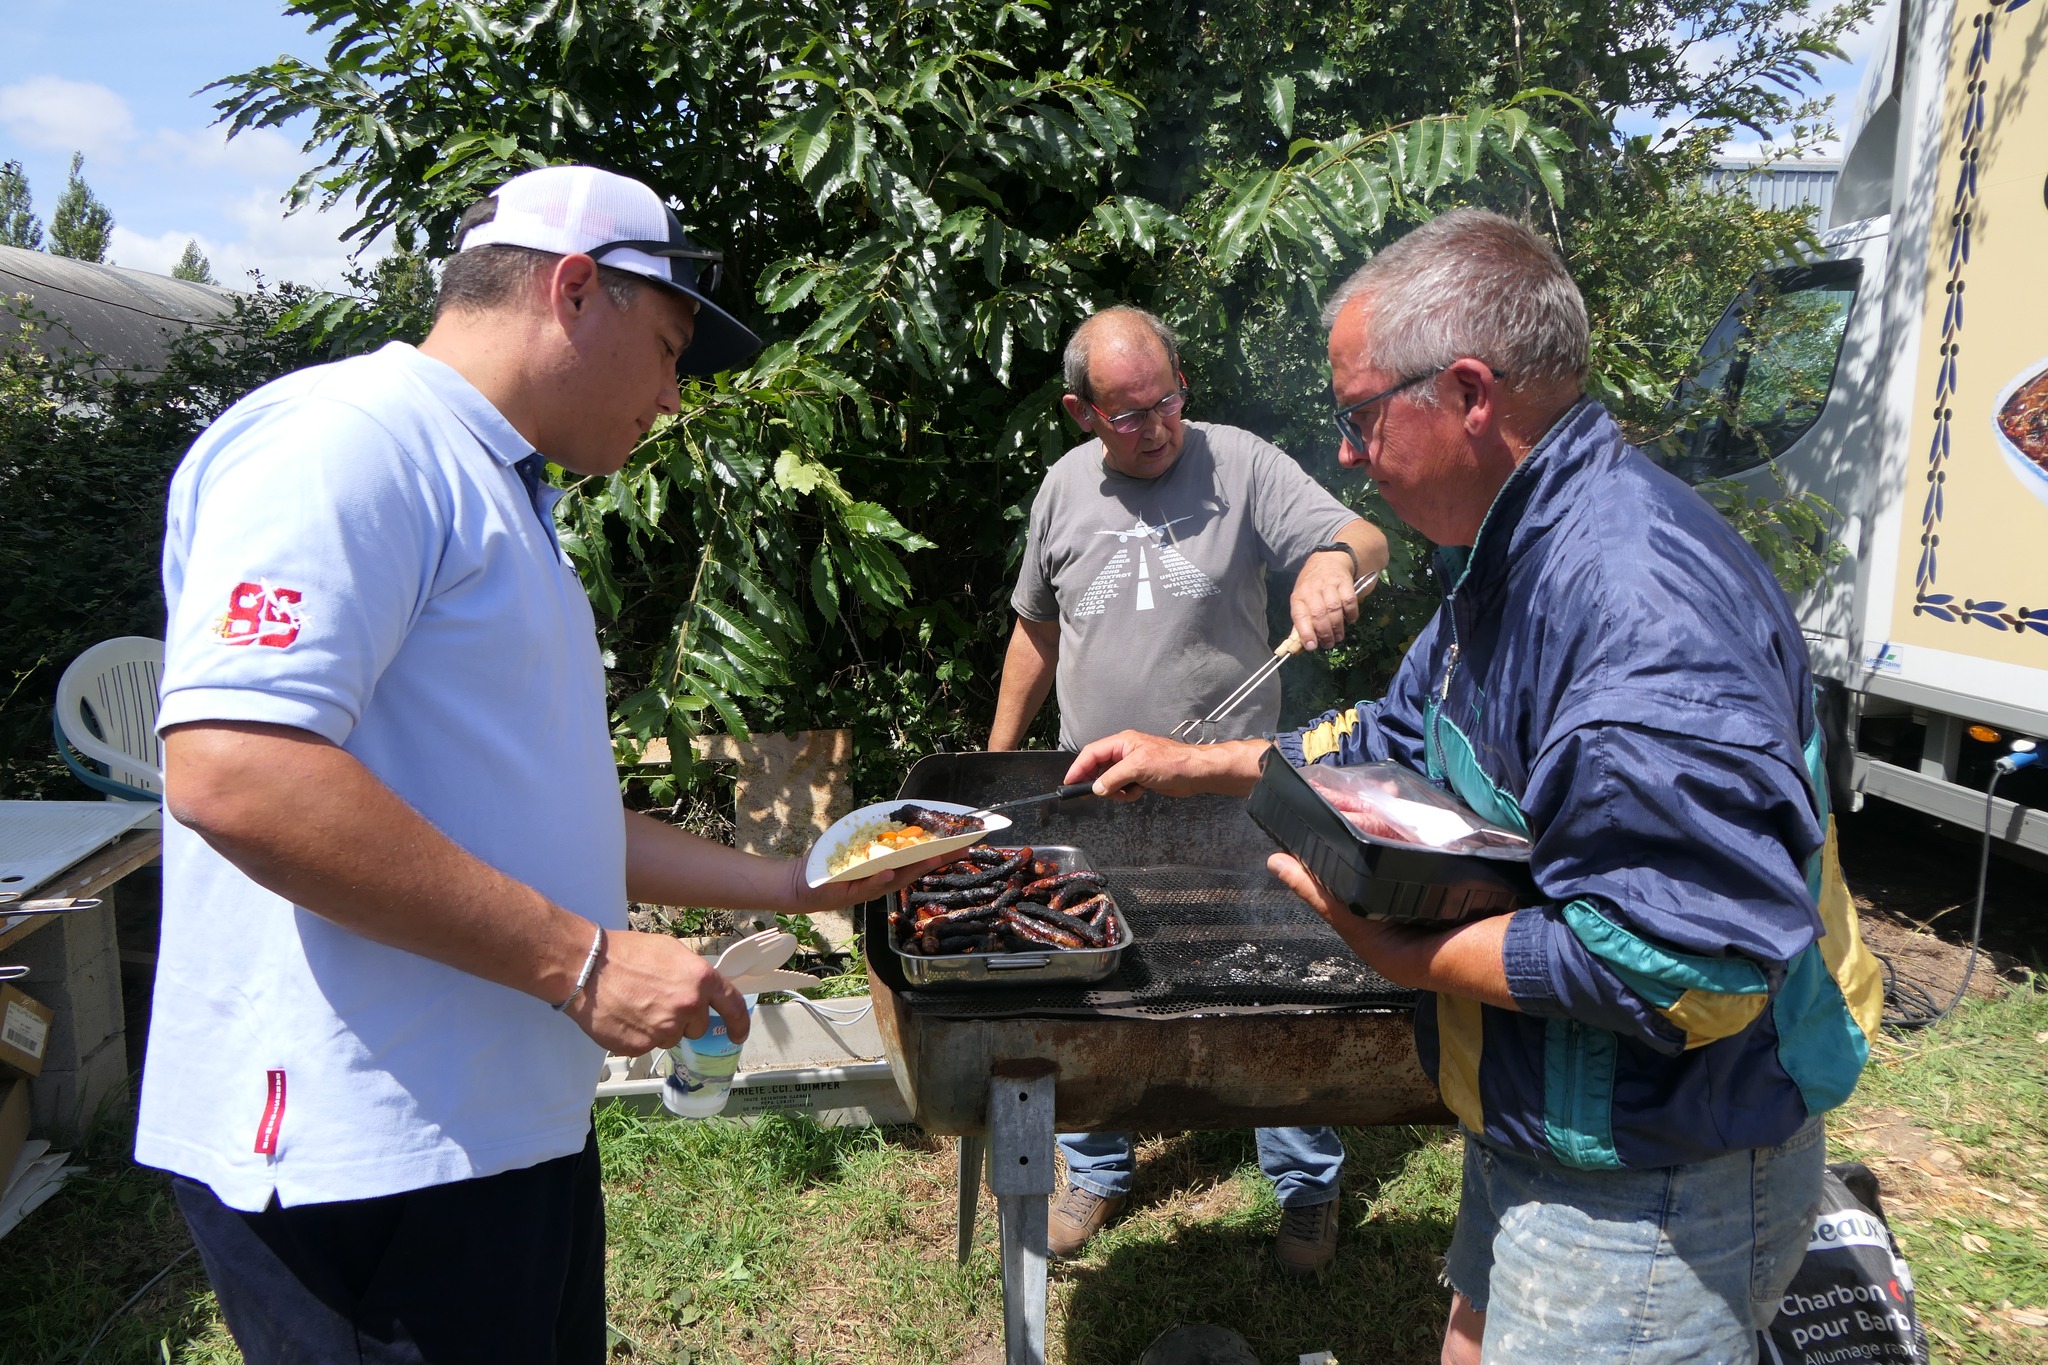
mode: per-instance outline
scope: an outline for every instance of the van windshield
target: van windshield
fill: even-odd
[[[1671,416],[1673,431],[1653,453],[1674,473],[1695,484],[1752,470],[1782,454],[1818,420],[1834,381],[1849,315],[1861,278],[1861,262],[1847,259],[1767,272],[1738,297],[1702,345],[1696,376],[1681,383]]]

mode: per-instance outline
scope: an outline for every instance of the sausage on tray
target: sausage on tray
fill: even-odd
[[[977,846],[924,875],[892,900],[889,915],[892,939],[904,953],[929,956],[1107,947],[1118,939],[1120,928],[1103,874],[1091,871],[1064,872],[1029,847],[1007,849]],[[897,818],[921,817],[930,812],[906,807]]]

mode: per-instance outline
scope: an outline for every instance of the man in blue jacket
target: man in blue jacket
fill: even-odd
[[[1294,764],[1395,761],[1426,775],[1489,819],[1530,833],[1541,899],[1512,913],[1436,931],[1355,917],[1290,857],[1275,854],[1270,866],[1385,977],[1418,990],[1417,1048],[1467,1135],[1463,1199],[1447,1267],[1453,1294],[1445,1361],[1748,1361],[1804,1251],[1825,1157],[1819,1116],[1851,1093],[1879,1018],[1881,987],[1836,867],[1802,634],[1769,571],[1706,502],[1627,445],[1609,414],[1582,394],[1589,347],[1585,304],[1554,250],[1532,230],[1495,214],[1459,209],[1417,229],[1347,280],[1326,311],[1344,465],[1363,468],[1398,514],[1435,543],[1444,604],[1407,653],[1384,699],[1332,713],[1295,734],[1194,748],[1130,731],[1087,746],[1067,776],[1107,794],[1250,790],[1269,743]]]

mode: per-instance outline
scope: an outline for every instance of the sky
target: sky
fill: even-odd
[[[310,58],[323,54],[325,42],[307,33],[304,19],[283,16],[283,0],[96,0],[0,0],[0,30],[9,54],[0,81],[0,159],[21,161],[40,217],[46,225],[67,178],[71,153],[85,153],[84,178],[116,219],[109,260],[118,265],[167,274],[189,239],[196,239],[221,284],[246,287],[248,270],[312,285],[339,286],[352,247],[339,239],[353,218],[344,212],[285,214],[281,199],[299,173],[317,161],[299,151],[306,130],[253,130],[228,141],[214,124],[213,96],[195,93],[212,80],[266,63],[284,52]]]
[[[339,239],[353,218],[344,210],[285,215],[282,199],[295,177],[317,161],[300,151],[306,128],[249,131],[230,141],[214,123],[213,96],[196,93],[212,80],[260,65],[283,53],[318,59],[326,44],[273,0],[0,0],[0,26],[9,54],[0,82],[0,160],[21,160],[32,189],[36,212],[46,223],[66,180],[72,151],[85,153],[84,177],[116,219],[109,259],[115,264],[167,274],[189,239],[197,241],[221,284],[246,286],[249,271],[315,286],[338,287],[353,247]],[[1846,114],[1872,40],[1867,30],[1848,44],[1856,63],[1828,62],[1823,90],[1839,93],[1838,116]],[[382,243],[373,243],[364,260],[382,254]]]

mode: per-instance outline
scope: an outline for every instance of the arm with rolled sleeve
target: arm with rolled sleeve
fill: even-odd
[[[1423,770],[1421,724],[1440,617],[1432,619],[1412,645],[1389,685],[1386,698],[1328,711],[1304,727],[1274,736],[1275,748],[1296,768],[1323,761],[1342,767],[1381,761],[1397,761],[1419,772]]]
[[[1640,724],[1605,723],[1574,729],[1540,755],[1523,801],[1537,838],[1534,862],[1550,902],[1513,914],[1501,948],[1507,980],[1518,1009],[1536,1016],[1564,1016],[1635,1039],[1669,1056],[1739,1033],[1763,1012],[1793,959],[1815,940],[1820,926],[1801,869],[1822,838],[1806,778],[1773,751]]]

